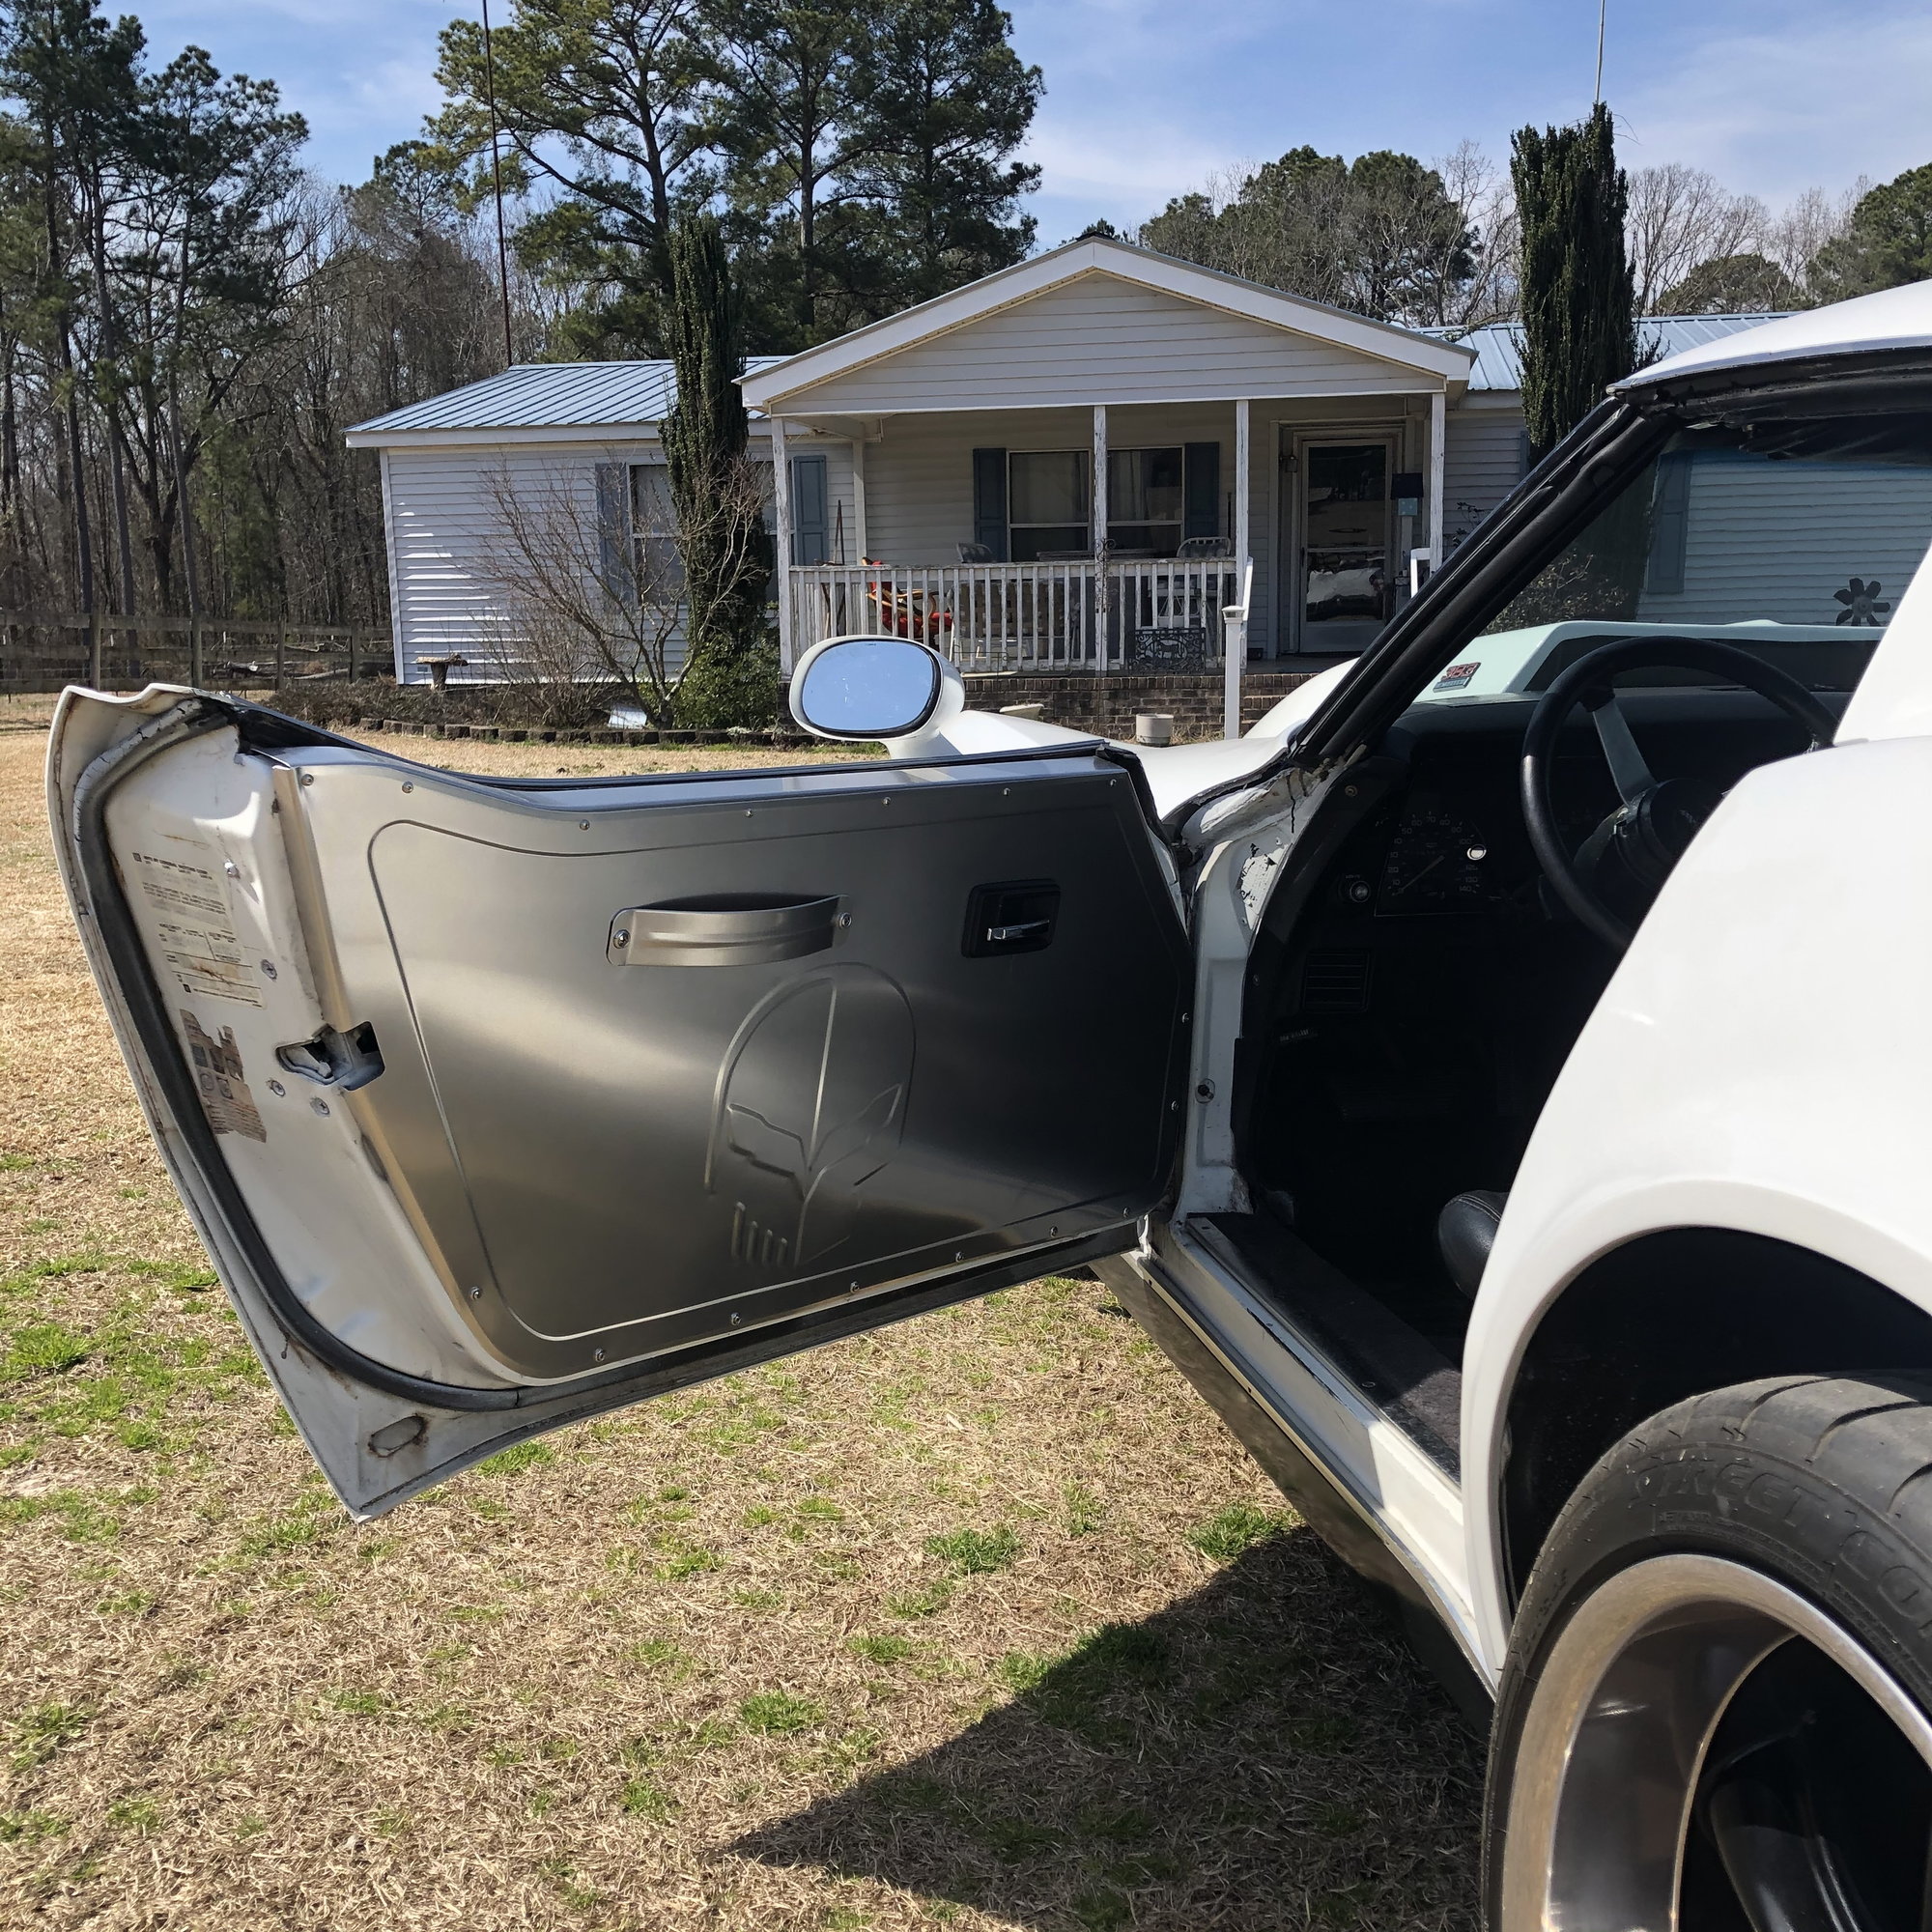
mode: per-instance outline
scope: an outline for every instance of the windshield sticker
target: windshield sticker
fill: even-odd
[[[1466,686],[1480,669],[1480,661],[1470,661],[1450,667],[1438,679],[1434,687],[1437,691],[1459,689]]]
[[[223,998],[260,1007],[262,1002],[255,964],[247,958],[234,930],[226,878],[204,867],[143,852],[130,854],[152,911],[164,960],[186,995]]]
[[[209,1034],[193,1012],[185,1009],[180,1009],[186,1042],[204,1110],[214,1133],[234,1133],[265,1143],[268,1137],[262,1118],[243,1077],[242,1063],[232,1027],[221,1026],[218,1039]]]

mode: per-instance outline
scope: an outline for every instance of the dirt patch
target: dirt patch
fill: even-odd
[[[528,1444],[371,1526],[350,1525],[327,1495],[244,1347],[141,1125],[56,891],[42,816],[38,737],[0,738],[0,1922],[66,1927],[810,1928],[1472,1927],[1480,1748],[1332,1560],[1134,1323],[1094,1284],[1044,1281]],[[743,753],[456,743],[420,746],[450,766],[541,776],[749,762]]]

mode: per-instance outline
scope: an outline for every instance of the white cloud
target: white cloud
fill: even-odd
[[[1880,181],[1932,159],[1932,126],[1925,107],[1932,95],[1932,17],[1922,8],[1847,8],[1833,18],[1808,9],[1770,31],[1709,37],[1620,99],[1620,150],[1628,166],[1678,159],[1710,169],[1734,189],[1755,193],[1776,204],[1814,185],[1840,190],[1861,174]]]

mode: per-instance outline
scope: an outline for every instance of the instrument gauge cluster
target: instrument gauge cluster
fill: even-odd
[[[1378,914],[1396,916],[1481,911],[1503,895],[1493,867],[1491,842],[1473,819],[1439,801],[1415,800],[1406,808],[1390,841],[1376,894],[1375,908]]]

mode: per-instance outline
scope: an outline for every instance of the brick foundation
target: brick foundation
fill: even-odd
[[[1214,738],[1221,733],[1224,684],[1220,670],[1203,673],[1110,674],[1103,677],[1087,672],[1036,675],[996,673],[964,675],[968,706],[980,710],[997,710],[1009,705],[1039,703],[1046,722],[1113,738],[1131,740],[1138,712],[1167,713],[1174,717],[1176,739]],[[1241,724],[1244,730],[1315,672],[1248,670],[1242,681]]]
[[[964,679],[969,709],[996,711],[1007,706],[1040,703],[1045,722],[1116,739],[1133,739],[1137,712],[1166,713],[1174,717],[1177,741],[1218,737],[1221,731],[1223,686],[1219,671],[1156,675],[1068,673],[1038,675],[969,672]],[[374,715],[340,721],[351,726],[422,736],[497,741],[620,745],[728,744],[804,746],[817,742],[790,728],[771,731],[672,731],[520,727],[387,719]],[[1251,671],[1243,678],[1241,716],[1244,730],[1315,671]]]

